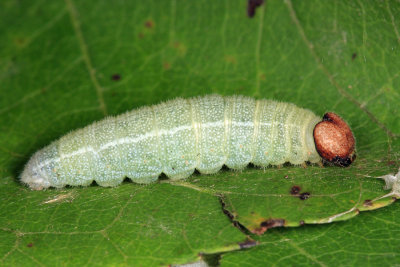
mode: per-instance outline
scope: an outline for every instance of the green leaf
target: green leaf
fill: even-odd
[[[288,166],[280,169],[269,169],[264,172],[257,169],[246,170],[242,173],[232,174],[226,177],[219,176],[212,176],[207,179],[196,179],[188,184],[184,182],[173,182],[173,183],[191,187],[196,186],[198,190],[207,192],[211,190],[222,198],[225,210],[230,213],[234,220],[238,222],[252,232],[260,235],[270,228],[285,226],[297,226],[305,224],[312,224],[329,223],[335,221],[346,220],[357,215],[360,211],[376,209],[394,202],[397,196],[392,195],[383,189],[383,181],[376,179],[366,179],[366,177],[359,177],[361,168],[367,170],[368,166],[358,163],[358,168],[350,168],[346,169],[311,167],[305,169]]]
[[[390,266],[398,262],[399,256],[398,250],[400,235],[398,229],[400,213],[400,205],[396,203],[390,207],[375,211],[362,213],[357,217],[347,221],[324,225],[310,225],[300,228],[280,228],[272,229],[259,238],[260,245],[249,250],[224,254],[220,260],[221,266],[264,266],[268,263],[277,266],[308,266],[312,265],[323,266]]]
[[[52,190],[33,192],[16,184],[10,179],[4,179],[1,189],[3,207],[0,212],[2,220],[3,260],[6,265],[19,265],[23,263],[53,265],[63,265],[98,264],[100,258],[102,264],[111,265],[119,264],[134,265],[147,265],[191,262],[198,258],[199,253],[216,253],[240,248],[240,243],[246,239],[236,228],[232,227],[228,219],[221,212],[219,201],[214,197],[181,187],[176,187],[166,184],[155,184],[147,186],[126,183],[116,188],[110,188],[106,191],[98,186],[76,189]]]
[[[398,18],[400,4],[396,2],[356,1],[330,2],[310,1],[264,1],[251,19],[247,14],[247,1],[78,1],[70,0],[49,2],[4,0],[0,4],[0,142],[0,261],[2,265],[134,265],[145,266],[179,264],[198,261],[202,256],[211,264],[241,265],[393,265],[398,263],[400,239],[397,228],[400,223],[398,204],[350,218],[362,211],[388,206],[398,195],[383,189],[384,181],[375,177],[397,173],[399,166],[400,102],[400,22]],[[260,169],[251,166],[240,173],[224,169],[215,175],[205,176],[196,174],[187,180],[174,182],[164,179],[157,183],[146,186],[126,182],[115,188],[87,187],[33,192],[19,183],[18,176],[32,153],[64,134],[107,116],[177,97],[190,97],[209,93],[234,94],[291,102],[320,114],[330,110],[339,114],[352,126],[357,142],[357,159],[350,168],[309,166],[305,168],[290,165]],[[330,224],[326,223],[340,220],[347,221]]]

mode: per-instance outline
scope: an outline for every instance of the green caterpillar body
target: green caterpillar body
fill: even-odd
[[[85,186],[91,184],[94,180],[101,186],[118,186],[127,176],[135,183],[149,183],[155,181],[161,173],[165,173],[170,179],[183,179],[191,175],[196,168],[201,173],[209,174],[217,172],[224,164],[233,169],[242,169],[250,163],[263,167],[285,163],[300,164],[307,161],[315,163],[321,160],[314,143],[313,132],[315,125],[322,120],[310,111],[291,104],[268,100],[256,100],[252,98],[240,96],[223,97],[218,94],[187,99],[180,98],[149,107],[143,107],[115,117],[108,118],[67,134],[34,154],[26,166],[21,176],[22,182],[37,190],[50,187]]]

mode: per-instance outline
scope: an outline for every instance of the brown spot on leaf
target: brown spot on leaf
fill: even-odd
[[[355,149],[355,140],[351,129],[343,119],[335,113],[330,112],[323,115],[323,120],[316,125],[313,132],[315,145],[320,156],[325,160],[339,166],[346,167],[350,165],[356,158]]]
[[[373,206],[373,202],[370,200],[368,199],[364,201],[363,206],[368,207],[369,207]]]
[[[252,232],[258,235],[262,234],[270,228],[281,227],[285,225],[285,220],[283,219],[269,219],[260,223],[260,227],[253,230]]]
[[[293,185],[290,191],[290,194],[293,195],[298,195],[301,190],[300,186],[295,185],[294,187]]]
[[[150,28],[150,29],[154,27],[154,22],[151,20],[149,20],[145,22],[145,26],[146,28]]]
[[[32,243],[28,243],[27,246],[28,247],[30,248],[33,247],[33,243],[31,242]]]
[[[310,193],[309,192],[305,192],[301,194],[300,194],[299,198],[302,200],[305,200],[309,198],[310,197]]]
[[[354,52],[352,55],[352,61],[354,61],[356,59],[357,55],[358,54]]]
[[[118,81],[122,78],[121,77],[119,74],[113,74],[111,77],[112,80],[114,81]]]
[[[248,0],[248,4],[247,11],[248,17],[252,18],[253,17],[254,17],[256,9],[264,3],[264,0]]]

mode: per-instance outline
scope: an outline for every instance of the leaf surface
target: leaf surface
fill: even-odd
[[[72,0],[45,2],[38,0],[26,2],[6,0],[0,4],[0,150],[0,262],[4,265],[163,265],[196,262],[203,254],[211,262],[227,265],[369,265],[398,263],[400,238],[396,229],[400,223],[397,204],[350,219],[362,211],[384,207],[395,201],[378,176],[397,172],[399,166],[400,102],[400,23],[396,15],[400,13],[400,4],[393,1],[375,2],[264,1],[251,19],[247,14],[247,1],[87,1]],[[87,187],[33,192],[19,183],[18,177],[30,155],[60,136],[97,120],[145,105],[150,105],[176,97],[190,97],[210,93],[225,95],[239,94],[288,102],[307,108],[322,116],[327,111],[337,112],[351,125],[357,140],[357,159],[350,168],[309,166],[305,168],[287,165],[262,169],[251,166],[240,173],[224,169],[214,176],[195,175],[184,181],[174,182],[164,179],[147,187],[127,182],[116,188]],[[342,220],[347,222],[325,224]],[[271,229],[280,226],[291,227]]]

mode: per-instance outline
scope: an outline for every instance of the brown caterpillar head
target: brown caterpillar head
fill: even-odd
[[[346,167],[350,165],[356,158],[355,147],[355,140],[352,132],[350,128],[344,120],[336,114],[328,111],[323,117],[323,120],[316,125],[313,132],[315,145],[316,149],[321,157],[325,160],[339,166]]]

